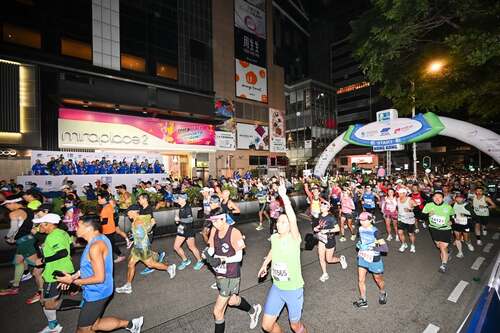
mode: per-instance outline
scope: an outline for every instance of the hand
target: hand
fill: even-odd
[[[56,279],[59,283],[60,282],[58,286],[60,289],[67,290],[67,288],[65,289],[64,285],[66,285],[66,287],[70,287],[68,286],[73,283],[74,279],[73,278],[70,274],[66,273],[64,273],[64,276],[60,277],[56,277]]]
[[[278,193],[282,198],[287,197],[287,192],[284,180],[281,177],[280,182],[280,183],[278,187]]]
[[[263,265],[260,269],[258,273],[258,278],[262,278],[266,276],[268,272],[267,271],[267,265]]]

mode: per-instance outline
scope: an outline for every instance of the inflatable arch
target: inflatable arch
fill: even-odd
[[[422,141],[434,136],[439,135],[448,136],[467,143],[475,147],[492,158],[500,165],[500,136],[492,131],[466,122],[446,117],[438,116],[432,113],[417,114],[414,118],[398,118],[383,122],[374,122],[364,125],[352,125],[332,142],[329,145],[320,156],[314,170],[314,175],[322,177],[324,175],[330,163],[339,152],[345,147],[350,144],[365,146],[384,146],[398,144],[404,144]]]

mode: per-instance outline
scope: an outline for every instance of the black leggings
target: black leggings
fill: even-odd
[[[112,248],[113,253],[117,255],[117,256],[121,256],[122,254],[122,253],[117,244],[116,245],[118,235],[116,233],[106,234],[106,236],[110,241]]]

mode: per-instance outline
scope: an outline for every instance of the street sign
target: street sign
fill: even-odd
[[[404,150],[404,145],[402,144],[394,144],[390,145],[378,146],[373,146],[373,150],[374,152],[393,151],[399,151]]]

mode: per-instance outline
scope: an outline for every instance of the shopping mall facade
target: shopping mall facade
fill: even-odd
[[[174,176],[191,176],[228,175],[253,169],[264,172],[281,170],[287,164],[284,122],[284,98],[283,69],[273,64],[271,1],[219,0],[151,1],[139,2],[128,0],[95,0],[61,3],[22,1],[8,3],[0,15],[0,104],[2,111],[0,118],[0,179],[12,178],[30,170],[33,151],[52,151],[139,154],[149,153],[161,156],[166,169]]]

